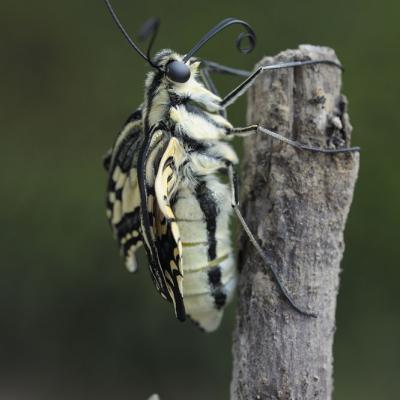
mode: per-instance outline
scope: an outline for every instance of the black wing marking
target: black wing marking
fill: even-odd
[[[103,160],[103,164],[109,173],[106,206],[108,219],[118,242],[128,270],[135,271],[137,267],[135,252],[141,245],[143,241],[140,224],[140,198],[137,174],[137,162],[140,149],[144,138],[142,121],[141,116],[141,110],[139,109],[130,116],[118,137],[112,149],[108,151]]]
[[[112,149],[109,149],[103,157],[102,161],[103,165],[104,168],[106,172],[109,172],[111,163],[112,155]]]
[[[182,265],[182,248],[179,235],[179,231],[170,204],[170,200],[176,190],[179,179],[178,169],[183,159],[183,150],[175,137],[166,141],[164,131],[155,127],[146,137],[138,165],[138,174],[141,197],[141,209],[142,229],[145,246],[149,259],[153,280],[159,292],[168,300],[173,302],[177,319],[185,320],[185,311],[183,302],[182,283],[183,276]]]
[[[185,316],[185,312],[183,302],[183,288],[182,247],[178,225],[175,220],[175,216],[171,207],[171,199],[176,192],[179,181],[179,167],[183,162],[185,157],[183,148],[177,139],[173,137],[169,141],[168,145],[164,152],[159,165],[155,182],[155,192],[157,203],[155,223],[154,224],[158,246],[161,261],[164,266],[164,274],[167,282],[167,286],[173,301],[177,317],[183,320]]]

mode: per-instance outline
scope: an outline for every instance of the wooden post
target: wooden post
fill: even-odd
[[[281,279],[298,304],[318,314],[317,319],[300,315],[289,306],[278,289],[267,266],[262,261],[247,238],[242,234],[241,244],[239,294],[236,325],[233,337],[233,374],[231,389],[231,400],[269,399],[290,400],[326,400],[331,398],[333,383],[332,375],[333,365],[332,348],[335,329],[335,312],[339,283],[340,263],[344,250],[343,233],[352,198],[359,167],[359,153],[328,155],[302,151],[258,133],[245,140],[244,160],[242,174],[242,211],[257,239],[273,261]],[[323,64],[264,72],[249,93],[248,123],[256,123],[305,144],[328,148],[349,146],[352,129],[348,120],[346,99],[341,93],[341,70],[334,66]],[[321,47],[301,46],[296,50],[287,50],[274,57],[264,58],[259,65],[298,60],[323,59],[338,61],[333,50]]]

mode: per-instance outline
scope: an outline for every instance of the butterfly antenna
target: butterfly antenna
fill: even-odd
[[[109,0],[104,0],[109,11],[115,23],[126,39],[132,48],[145,60],[153,67],[159,69],[157,68],[159,67],[152,63],[152,62],[149,57],[145,54],[143,52],[136,44],[130,36],[122,24],[112,6]]]

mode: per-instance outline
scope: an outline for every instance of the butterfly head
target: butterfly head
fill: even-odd
[[[155,54],[152,60],[157,66],[158,74],[156,75],[163,77],[171,84],[184,84],[192,78],[196,76],[200,62],[199,60],[193,57],[186,62],[183,61],[184,57],[169,49],[164,49]]]

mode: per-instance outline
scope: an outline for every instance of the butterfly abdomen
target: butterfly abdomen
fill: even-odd
[[[186,311],[190,318],[206,331],[212,331],[218,327],[222,317],[224,306],[231,300],[236,284],[236,271],[230,238],[229,225],[230,207],[226,207],[226,202],[229,202],[229,189],[225,184],[220,182],[216,176],[210,174],[200,179],[193,185],[182,185],[178,191],[174,206],[174,212],[179,228],[182,242],[183,282],[183,297]]]

